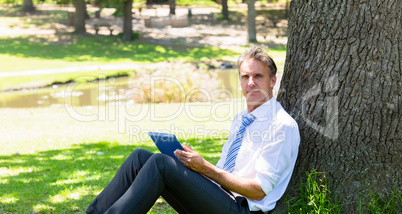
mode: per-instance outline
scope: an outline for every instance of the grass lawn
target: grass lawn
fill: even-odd
[[[93,142],[89,143],[74,145],[67,149],[62,149],[42,151],[33,154],[29,154],[0,156],[0,193],[0,211],[7,213],[83,213],[90,203],[103,188],[107,185],[122,163],[135,148],[143,148],[155,152],[158,150],[152,144],[142,145],[122,145],[117,143],[103,142]],[[198,150],[205,155],[207,160],[215,163],[218,157],[217,152],[221,146],[220,139],[213,140],[205,142],[205,146]],[[158,213],[175,212],[163,200],[159,200],[150,213]],[[188,144],[195,146],[199,144],[197,139],[187,140]]]
[[[238,56],[243,49],[233,50],[214,48],[216,47],[190,48],[186,51],[176,51],[165,47],[146,44],[141,44],[134,42],[121,42],[118,37],[78,37],[72,36],[71,40],[71,44],[59,44],[52,42],[47,38],[32,36],[21,36],[16,38],[6,37],[0,38],[0,58],[2,61],[2,68],[1,72],[9,72],[39,69],[58,68],[77,66],[100,64],[145,63],[153,63],[173,60],[190,61],[199,61],[205,59],[225,59],[229,60]]]
[[[0,150],[0,211],[4,213],[83,213],[87,206],[108,183],[128,155],[136,148],[143,148],[157,153],[157,149],[146,134],[149,130],[169,132],[177,134],[181,142],[192,146],[207,160],[213,163],[217,162],[221,148],[227,137],[230,122],[236,112],[240,111],[241,103],[229,103],[213,104],[207,105],[198,103],[190,103],[185,106],[178,104],[137,105],[118,110],[122,115],[114,115],[107,109],[74,108],[75,116],[64,108],[10,109],[0,109],[1,121],[0,132],[5,134],[2,140],[2,150]],[[176,213],[161,199],[155,204],[150,213]],[[98,113],[99,119],[87,122],[76,115],[90,115]],[[140,121],[131,116],[135,112],[143,111],[146,116]],[[184,107],[182,112],[169,120],[162,119],[169,117]],[[220,118],[218,123],[211,117],[207,118],[208,114]],[[103,121],[101,112],[108,112]]]

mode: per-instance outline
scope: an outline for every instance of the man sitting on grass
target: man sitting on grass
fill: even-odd
[[[276,203],[284,193],[293,171],[297,156],[300,139],[297,123],[285,111],[273,96],[273,88],[276,82],[276,65],[263,49],[256,47],[251,47],[246,50],[244,54],[240,56],[237,63],[239,70],[242,91],[247,103],[247,109],[236,116],[232,123],[228,140],[223,147],[221,156],[216,166],[208,162],[190,147],[183,144],[184,150],[176,150],[175,154],[179,161],[167,155],[151,152],[141,149],[135,150],[126,160],[110,183],[95,199],[87,209],[86,213],[146,213],[161,195],[178,213],[220,214],[225,213],[266,213],[274,208]]]

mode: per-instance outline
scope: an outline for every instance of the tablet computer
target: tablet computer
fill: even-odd
[[[155,132],[148,132],[149,135],[156,145],[157,147],[160,151],[162,153],[170,156],[177,160],[178,160],[174,153],[175,150],[178,149],[184,150],[180,143],[176,137],[175,135],[171,134]]]

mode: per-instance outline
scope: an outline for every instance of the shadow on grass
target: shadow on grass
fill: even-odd
[[[122,145],[115,143],[103,142],[75,145],[70,149],[44,151],[36,154],[31,154],[4,156],[0,156],[0,212],[5,213],[83,213],[87,207],[96,196],[110,181],[126,158],[137,148],[142,148],[153,152],[157,152],[157,148],[151,143],[139,145]],[[198,140],[193,139],[185,141],[203,155],[204,158],[214,164],[218,161],[221,148],[221,139],[213,139],[200,143]],[[165,201],[158,201],[152,209],[150,213],[173,213],[175,212]]]
[[[226,56],[236,56],[240,53],[234,51],[212,47],[193,48],[189,48],[185,51],[176,51],[165,47],[146,44],[139,44],[135,42],[121,42],[118,37],[91,37],[93,36],[84,37],[73,35],[55,35],[61,37],[70,37],[66,40],[71,40],[62,44],[56,42],[52,43],[53,39],[33,36],[23,36],[14,38],[4,37],[0,39],[0,53],[20,57],[31,57],[41,59],[56,59],[74,62],[91,61],[107,62],[128,60],[134,62],[160,62],[179,59],[189,61],[197,61],[206,57],[210,59],[220,59]]]

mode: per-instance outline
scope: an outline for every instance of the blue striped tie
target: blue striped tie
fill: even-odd
[[[256,118],[256,117],[250,114],[247,116],[243,116],[242,124],[241,125],[236,135],[236,137],[229,149],[223,168],[225,171],[232,172],[234,167],[238,152],[240,149],[247,125],[248,127]]]

